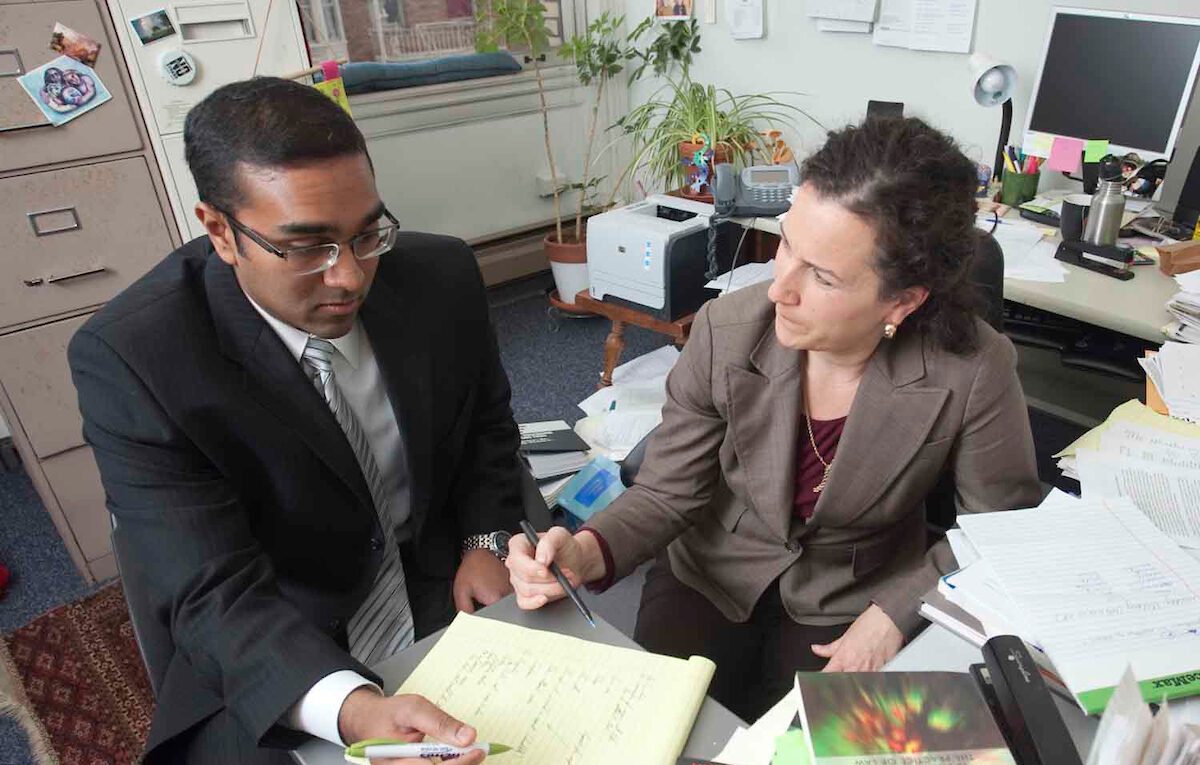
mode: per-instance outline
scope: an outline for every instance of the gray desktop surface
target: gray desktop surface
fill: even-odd
[[[513,597],[509,596],[497,603],[479,611],[478,615],[527,627],[586,639],[617,646],[641,649],[631,639],[596,615],[596,630],[591,629],[569,601],[560,601],[537,611],[523,611],[518,608]],[[725,707],[706,697],[683,752],[687,756],[710,759],[719,752],[737,727],[747,725]],[[439,631],[373,668],[384,679],[386,693],[394,693],[442,635]],[[340,765],[345,762],[340,748],[328,742],[313,740],[293,752],[293,756],[300,765]]]

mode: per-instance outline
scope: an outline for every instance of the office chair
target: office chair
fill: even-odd
[[[168,613],[155,611],[151,606],[145,577],[130,554],[115,517],[110,515],[113,528],[110,536],[136,642],[148,675],[152,691],[156,698],[163,683],[170,660],[175,650],[168,626]],[[553,522],[551,515],[532,475],[522,462],[520,470],[522,502],[527,520],[539,531],[549,530]]]
[[[1004,332],[1003,288],[1004,260],[1002,248],[990,234],[979,231],[975,258],[971,268],[970,282],[980,291],[979,315],[998,331]],[[955,490],[953,475],[947,471],[943,473],[926,499],[926,518],[930,531],[932,543],[956,522]],[[653,430],[631,450],[621,467],[620,478],[625,487],[632,486],[645,456],[645,450]]]

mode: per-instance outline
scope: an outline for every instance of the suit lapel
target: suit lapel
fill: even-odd
[[[374,515],[374,504],[353,451],[327,404],[276,334],[255,310],[242,291],[233,269],[210,253],[205,272],[206,290],[222,353],[244,369],[246,389],[262,406],[276,416],[282,425],[295,431],[300,437],[352,491],[362,505]]]
[[[399,293],[377,275],[360,314],[387,389],[388,396],[402,435],[410,476],[413,528],[418,531],[429,507],[432,482],[432,407],[435,397],[433,378],[433,361],[426,327],[419,326],[416,320],[405,312],[406,301]]]
[[[925,375],[923,341],[919,333],[911,333],[887,345],[873,356],[861,381],[839,442],[829,481],[814,510],[813,524],[840,526],[850,522],[873,506],[917,452],[930,432],[949,394],[947,389],[912,386]]]
[[[782,539],[789,538],[794,501],[798,435],[800,425],[800,398],[803,366],[801,353],[783,346],[776,340],[773,323],[768,322],[765,332],[750,357],[752,369],[729,366],[727,372],[730,428],[735,440],[735,448],[746,474],[746,486],[756,511],[767,525]]]

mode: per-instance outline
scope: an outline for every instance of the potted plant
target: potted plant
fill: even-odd
[[[645,103],[635,108],[614,126],[634,139],[634,155],[625,173],[643,168],[667,189],[682,188],[685,196],[711,200],[708,185],[713,164],[727,162],[740,166],[752,163],[757,156],[770,157],[770,145],[760,131],[767,127],[794,126],[796,116],[803,116],[824,129],[817,120],[799,107],[783,102],[770,93],[739,96],[726,89],[694,82],[687,78],[671,80]]]
[[[481,52],[496,51],[502,46],[524,48],[536,78],[545,149],[548,162],[553,196],[554,234],[548,234],[544,241],[544,249],[555,277],[561,299],[573,304],[576,293],[587,287],[586,252],[585,247],[573,246],[565,241],[561,208],[561,196],[565,188],[561,185],[552,146],[545,86],[541,65],[549,48],[549,38],[546,27],[545,8],[540,0],[487,0],[476,5],[476,48]]]
[[[476,48],[481,51],[494,51],[505,45],[526,49],[537,80],[544,140],[554,197],[554,232],[545,238],[544,247],[554,275],[561,301],[573,304],[575,295],[588,285],[586,265],[586,234],[583,217],[590,196],[604,179],[592,177],[593,153],[600,107],[606,87],[633,59],[639,62],[630,79],[631,84],[649,69],[662,76],[678,64],[685,76],[694,54],[700,51],[698,26],[695,20],[662,24],[658,33],[644,50],[632,45],[654,26],[654,18],[646,18],[625,38],[621,37],[624,18],[605,13],[591,23],[584,34],[575,36],[561,48],[560,55],[574,63],[581,86],[594,87],[590,119],[582,163],[582,175],[577,183],[562,184],[551,145],[547,104],[541,65],[549,47],[544,8],[540,0],[480,0],[476,6]],[[562,194],[569,190],[579,190],[573,232],[564,231],[561,201]]]

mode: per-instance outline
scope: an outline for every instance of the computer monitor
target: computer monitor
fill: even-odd
[[[1053,11],[1045,51],[1026,122],[1027,139],[1030,132],[1085,139],[1109,139],[1112,154],[1138,153],[1145,162],[1171,156],[1200,65],[1200,19],[1057,7]]]
[[[1200,86],[1194,91],[1188,113],[1176,141],[1173,159],[1166,171],[1161,188],[1161,195],[1155,206],[1162,215],[1185,227],[1193,227],[1200,218]]]

